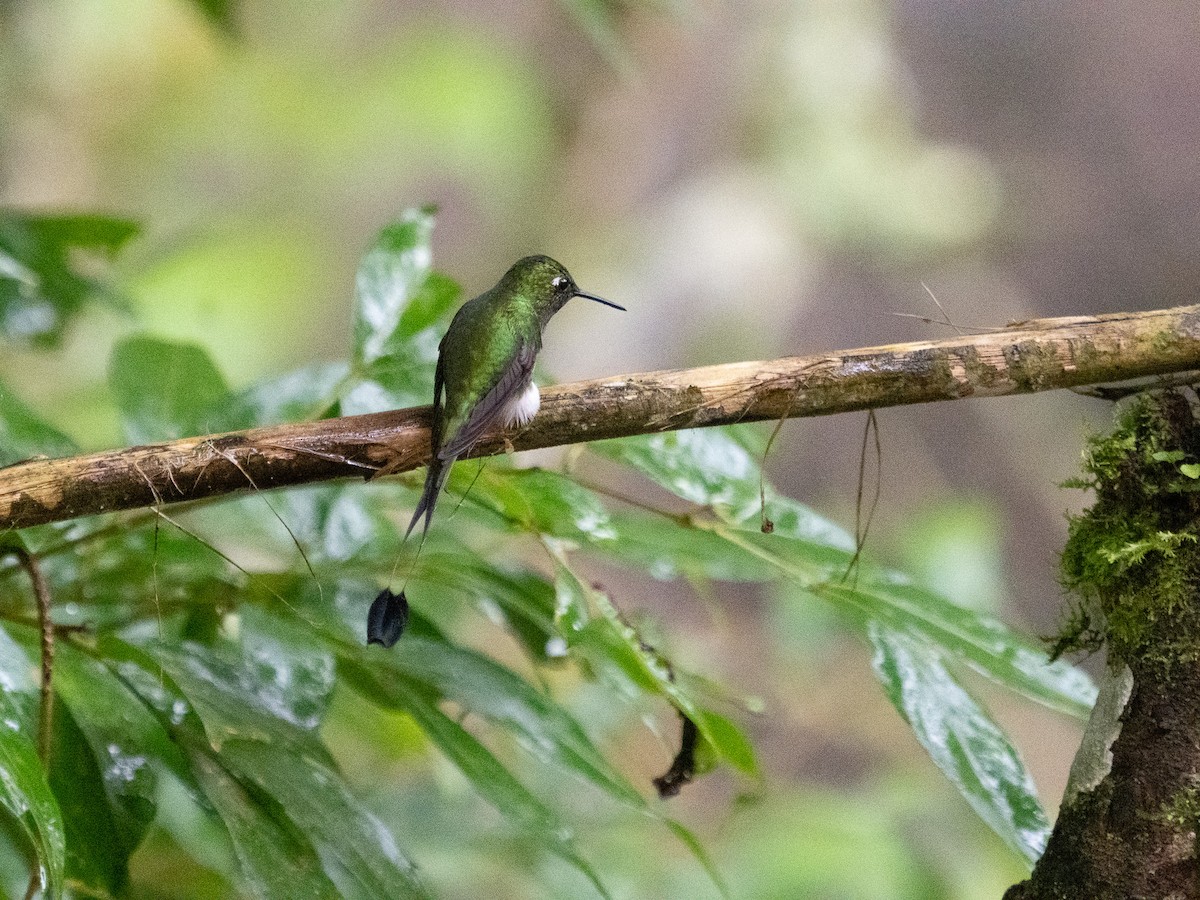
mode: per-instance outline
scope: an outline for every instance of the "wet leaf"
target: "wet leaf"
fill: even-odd
[[[560,705],[509,670],[471,650],[413,634],[405,639],[403,653],[356,655],[356,660],[379,674],[372,684],[377,699],[403,708],[403,700],[390,685],[411,682],[419,683],[475,714],[504,727],[536,758],[558,765],[621,801],[641,809],[646,804],[640,794],[613,768],[575,720]],[[401,676],[393,681],[391,675]]]
[[[762,533],[762,520],[764,515],[774,525],[769,534],[798,541],[810,548],[808,553],[815,558],[819,556],[830,561],[849,562],[849,557],[843,554],[853,554],[855,547],[854,536],[842,527],[803,504],[790,498],[768,493],[765,507],[754,501],[736,509],[729,509],[724,517],[726,521],[751,533]],[[820,555],[816,548],[826,548],[844,555]]]
[[[774,524],[774,533],[818,546],[824,546],[852,553],[855,548],[854,539],[846,530],[797,501],[777,494],[769,482],[763,481],[759,458],[763,445],[755,432],[745,425],[720,428],[696,429],[632,437],[595,443],[590,447],[603,455],[631,466],[673,494],[692,503],[711,508],[724,521],[748,530],[760,531],[763,514]]]
[[[873,668],[897,711],[908,721],[916,736],[938,766],[990,828],[1031,863],[1040,857],[1049,835],[1049,825],[1036,794],[1034,785],[1018,754],[997,725],[947,671],[935,646],[924,640],[877,623],[871,623],[867,632],[875,650]]]
[[[642,568],[658,580],[669,580],[681,577],[730,581],[769,581],[778,579],[782,574],[770,562],[760,559],[708,529],[701,529],[674,519],[637,510],[622,510],[611,513],[611,519],[619,540],[596,544],[589,548],[622,565]]]
[[[426,553],[423,567],[429,574],[422,577],[422,581],[429,584],[439,584],[460,591],[481,606],[490,619],[503,621],[520,640],[530,654],[536,659],[558,658],[562,651],[557,648],[558,629],[555,624],[555,586],[537,573],[518,570],[512,571],[464,556],[434,555]]]
[[[669,491],[692,503],[707,506],[744,507],[759,500],[759,465],[747,450],[724,429],[689,429],[604,441],[591,445],[597,452],[633,467]]]
[[[264,803],[231,775],[219,762],[193,746],[187,756],[207,798],[227,828],[240,868],[239,886],[262,900],[276,900],[284,897],[317,900],[337,900],[343,895],[326,874],[320,858],[308,838],[277,812],[277,807]]]
[[[37,666],[7,631],[0,629],[0,805],[16,822],[27,838],[36,855],[49,896],[56,898],[62,897],[66,865],[66,829],[61,811],[49,785],[36,748],[36,716],[38,687],[34,677]]]
[[[434,207],[406,210],[399,220],[383,229],[360,263],[355,286],[353,339],[356,356],[361,362],[370,363],[385,354],[387,344],[400,324],[405,309],[419,293],[430,275],[432,259],[430,240],[434,223]]]
[[[921,633],[929,641],[956,655],[972,668],[1000,684],[1050,708],[1082,720],[1089,716],[1096,697],[1096,688],[1086,673],[1062,660],[1050,661],[1045,647],[991,617],[957,605],[934,593],[894,580],[869,580],[855,586],[847,584],[829,584],[818,590],[820,595],[857,606],[865,620],[876,619],[902,631]]]
[[[242,639],[239,647],[210,647],[187,641],[177,648],[149,642],[144,649],[160,664],[198,714],[211,745],[219,749],[226,741],[236,738],[274,742],[300,750],[324,761],[327,755],[316,734],[323,717],[334,682],[334,662],[332,654],[312,636],[301,634],[299,627],[273,617],[264,620],[251,606],[242,612]]]
[[[62,897],[65,869],[65,825],[56,800],[47,782],[33,741],[7,724],[7,712],[0,703],[0,715],[5,715],[5,720],[0,722],[0,806],[18,823],[33,847],[50,897]]]
[[[251,785],[273,800],[274,818],[282,816],[318,847],[324,869],[331,872],[330,859],[345,874],[363,897],[426,897],[412,864],[400,851],[388,830],[351,794],[338,773],[318,761],[273,745],[255,741],[233,740],[224,747],[220,756],[222,763],[242,781]]]
[[[66,877],[74,883],[85,885],[102,894],[117,894],[128,882],[128,860],[136,846],[115,822],[116,812],[105,792],[103,778],[97,761],[78,727],[70,710],[61,708],[54,712],[54,753],[51,761],[50,784],[63,818],[66,840]]]
[[[538,468],[517,470],[486,466],[475,481],[469,495],[472,502],[497,514],[512,527],[579,542],[600,542],[614,540],[617,535],[606,507],[597,494],[561,474]]]
[[[434,223],[434,208],[408,209],[398,221],[382,230],[360,264],[356,279],[354,331],[354,372],[357,382],[350,385],[341,400],[343,414],[359,414],[432,402],[433,376],[439,344],[462,291],[454,281],[431,270],[430,238]]]
[[[516,826],[533,835],[536,840],[580,870],[605,897],[609,895],[594,870],[579,854],[570,831],[560,824],[553,812],[522,785],[482,743],[444,713],[420,691],[407,692],[404,708],[414,719],[433,743],[467,778],[483,798]]]
[[[808,594],[832,603],[860,627],[876,619],[898,629],[921,632],[929,640],[961,657],[968,665],[997,682],[1051,708],[1079,718],[1087,718],[1095,697],[1095,689],[1087,674],[1063,661],[1051,662],[1043,646],[988,616],[955,604],[933,592],[914,587],[898,574],[862,565],[858,574],[847,580],[851,555],[826,545],[789,539],[782,529],[769,536],[752,531],[734,533],[716,529],[731,542],[753,552],[754,557],[775,568],[778,574]]]
[[[67,820],[72,875],[94,884],[86,873],[102,876],[104,888],[115,895],[126,885],[128,859],[141,843],[156,814],[159,765],[167,767],[186,783],[190,777],[183,758],[157,718],[138,697],[102,663],[63,643],[56,654],[55,687],[62,701],[54,719],[59,730],[55,742],[55,788]]]

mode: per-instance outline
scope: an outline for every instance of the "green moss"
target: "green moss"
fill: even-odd
[[[1151,352],[1158,355],[1167,354],[1176,349],[1179,342],[1176,334],[1168,328],[1155,333],[1151,341]]]
[[[1087,340],[1072,341],[1072,351],[1076,366],[1082,368],[1091,368],[1106,359],[1106,354],[1098,351],[1093,343]]]
[[[1036,391],[1046,383],[1047,378],[1062,371],[1062,363],[1054,346],[1034,340],[1026,340],[1018,343],[1006,349],[1004,354],[1009,367],[1009,374],[1015,384],[1023,391]]]
[[[1193,477],[1200,454],[1200,431],[1187,400],[1177,393],[1140,397],[1122,413],[1111,436],[1092,438],[1084,459],[1085,477],[1073,483],[1095,489],[1097,497],[1092,509],[1070,521],[1069,538],[1062,557],[1063,581],[1080,599],[1054,645],[1057,653],[1106,645],[1111,656],[1127,662],[1141,661],[1167,671],[1179,663],[1200,661],[1200,604],[1196,603],[1200,577],[1197,548],[1200,531],[1200,483]]]
[[[1200,820],[1200,785],[1193,784],[1178,791],[1170,802],[1163,805],[1154,819],[1181,829],[1194,829]]]

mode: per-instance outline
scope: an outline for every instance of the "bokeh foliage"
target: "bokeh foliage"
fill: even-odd
[[[611,594],[588,577],[593,562],[625,571],[647,596],[662,579],[761,582],[827,606],[840,630],[863,637],[873,651],[872,672],[934,762],[989,827],[1026,861],[1037,858],[1049,829],[1032,781],[1006,735],[961,680],[965,669],[1068,716],[1085,717],[1095,694],[1087,678],[1063,662],[1049,663],[1039,643],[856,553],[854,537],[813,510],[775,491],[761,472],[766,436],[756,427],[647,435],[589,446],[586,453],[662,490],[663,501],[624,502],[570,469],[517,468],[509,458],[461,464],[407,590],[414,609],[409,631],[392,650],[364,646],[366,606],[395,566],[402,525],[416,498],[420,473],[365,485],[357,481],[27,529],[19,537],[44,560],[60,630],[54,751],[48,772],[36,755],[37,641],[24,574],[13,565],[1,569],[0,676],[4,714],[0,737],[0,803],[8,813],[9,882],[22,883],[21,858],[45,869],[49,895],[120,896],[155,867],[154,857],[177,858],[222,889],[261,897],[416,896],[442,893],[403,847],[441,820],[428,806],[446,800],[450,783],[388,822],[344,773],[347,717],[382,728],[383,740],[412,764],[434,752],[457,773],[455,783],[491,806],[511,862],[544,879],[542,860],[558,857],[602,894],[612,890],[610,876],[580,832],[593,808],[624,807],[686,848],[711,886],[724,884],[720,866],[681,818],[628,775],[630,761],[601,725],[631,705],[672,733],[676,710],[693,720],[700,734],[699,770],[730,769],[750,793],[768,794],[746,726],[747,706],[705,676],[673,663],[669,621],[650,642],[633,613],[645,599]],[[137,334],[118,342],[109,366],[109,385],[129,442],[428,403],[437,342],[462,294],[455,282],[432,269],[433,210],[420,208],[383,230],[364,258],[355,284],[352,351],[346,361],[287,372],[233,392],[204,348]],[[63,435],[0,385],[0,461],[71,451]],[[62,258],[43,255],[39,298],[51,303],[59,330],[79,311],[80,292]],[[86,247],[114,245],[110,220],[83,217],[70,235]],[[38,261],[14,244],[11,281]],[[6,341],[42,340],[25,329],[4,325]],[[463,819],[452,830],[491,829]]]

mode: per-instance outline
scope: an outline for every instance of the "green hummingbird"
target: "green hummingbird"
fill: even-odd
[[[460,307],[441,342],[435,371],[431,455],[423,492],[406,533],[406,539],[423,515],[427,532],[438,496],[454,461],[466,452],[493,426],[525,425],[539,409],[541,395],[532,380],[535,358],[542,345],[542,332],[552,316],[574,297],[583,297],[623,311],[625,307],[579,289],[567,270],[553,259],[540,255],[524,257],[511,267],[496,286]]]
[[[455,460],[464,454],[493,426],[524,425],[532,419],[540,404],[540,394],[532,379],[535,359],[542,345],[542,332],[551,317],[574,297],[583,297],[623,311],[625,307],[580,289],[563,265],[545,255],[528,256],[515,263],[494,287],[464,304],[457,312],[441,342],[435,371],[430,460],[422,494],[405,535],[405,540],[424,516],[423,536],[428,530],[437,500]],[[390,646],[398,639],[408,615],[403,589],[396,595],[386,588],[375,601],[368,616],[368,641]]]

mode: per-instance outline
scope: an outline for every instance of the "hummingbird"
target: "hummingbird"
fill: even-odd
[[[580,289],[563,265],[545,255],[523,257],[510,268],[495,286],[459,308],[440,344],[435,372],[430,459],[423,490],[405,535],[405,541],[424,517],[422,537],[427,533],[437,500],[455,460],[469,451],[493,426],[527,425],[540,407],[540,393],[532,378],[535,360],[542,346],[542,332],[552,316],[574,297],[582,297],[624,311],[622,306]],[[390,646],[399,638],[408,611],[403,589],[398,595],[386,588],[373,602],[368,619],[368,641]]]

